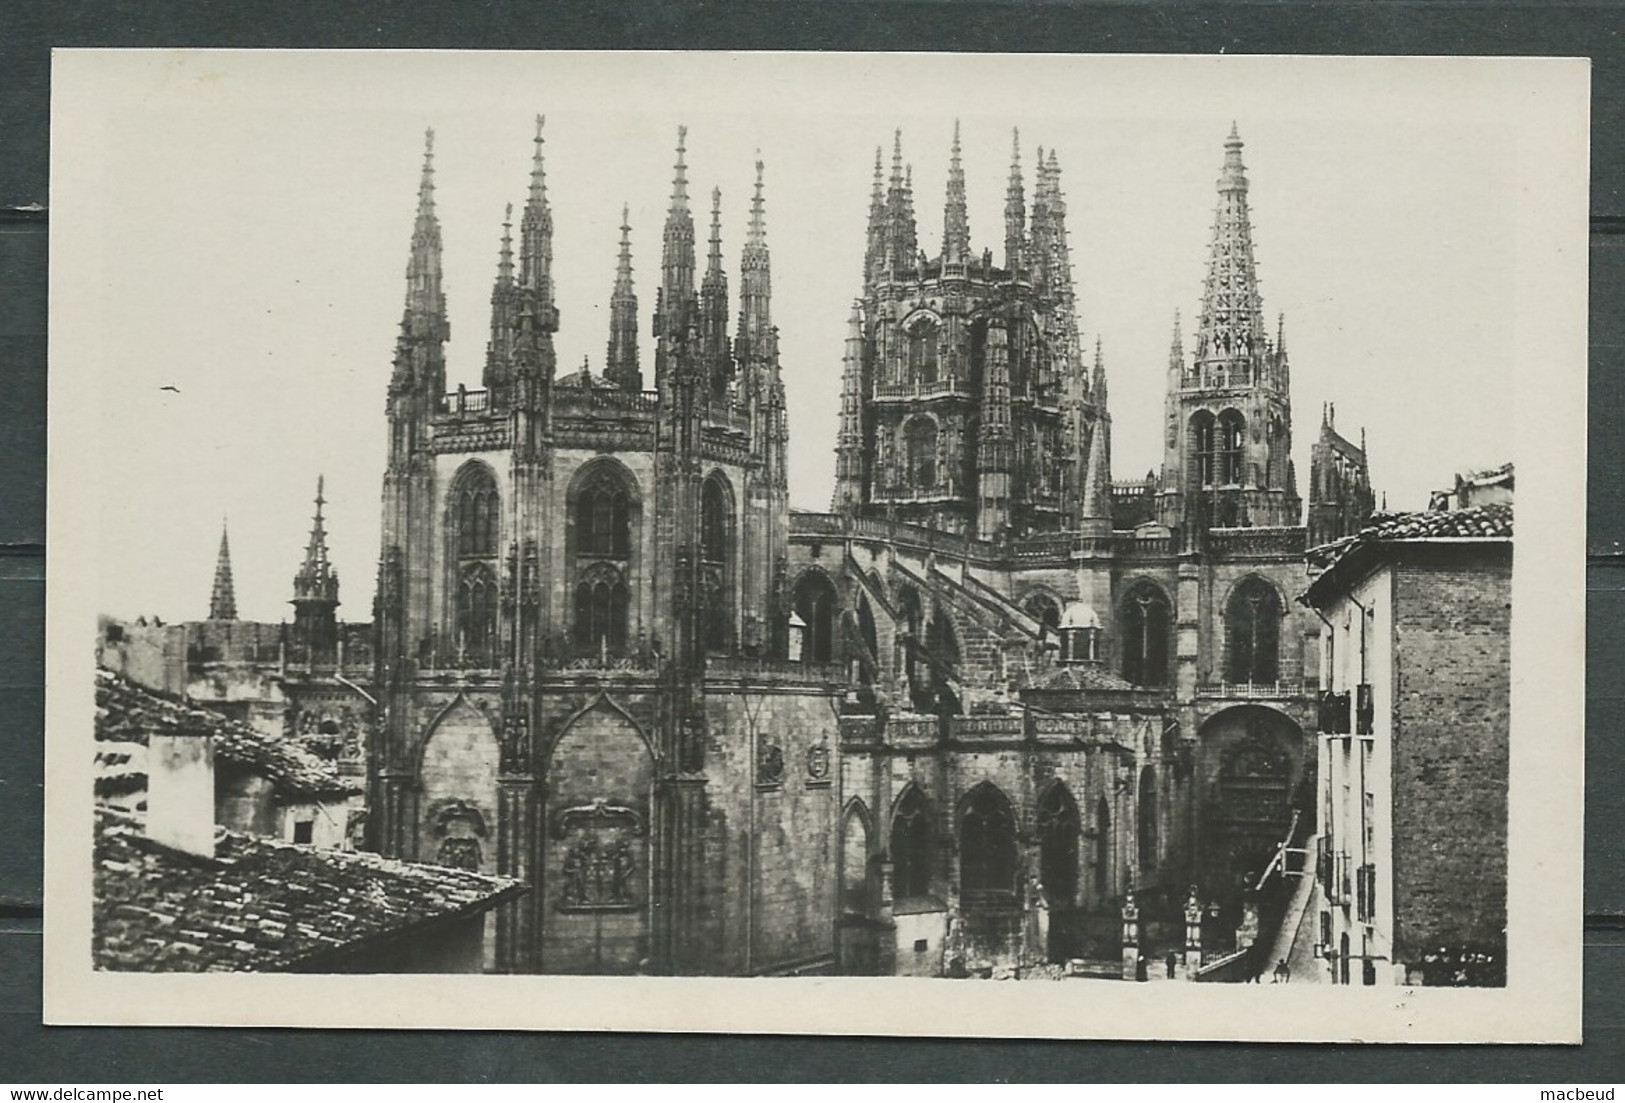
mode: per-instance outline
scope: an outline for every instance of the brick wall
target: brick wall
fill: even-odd
[[[1510,683],[1510,549],[1440,549],[1417,551],[1395,567],[1395,698],[1393,726],[1395,957],[1408,963],[1441,946],[1475,942],[1504,945]]]

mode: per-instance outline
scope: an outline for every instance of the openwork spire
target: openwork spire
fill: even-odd
[[[1014,276],[1025,266],[1024,247],[1026,224],[1024,186],[1021,168],[1019,130],[1012,130],[1012,157],[1005,209],[1005,265]]]
[[[766,240],[765,203],[763,192],[763,162],[758,158],[755,164],[755,181],[746,241],[741,260],[740,309],[736,353],[742,362],[766,361],[772,356],[771,287],[770,256]]]
[[[403,328],[414,335],[427,335],[431,319],[443,319],[445,312],[441,281],[441,232],[436,212],[434,194],[434,130],[425,131],[425,150],[420,182],[418,203],[407,270],[407,289]]]
[[[688,200],[686,168],[686,126],[679,126],[672,194],[663,234],[662,279],[659,309],[664,319],[663,332],[669,336],[680,336],[687,331],[689,305],[694,289],[695,258],[694,247],[694,228]]]
[[[634,289],[630,239],[629,208],[623,205],[619,254],[614,285],[610,301],[611,329],[606,360],[605,377],[625,390],[638,391],[642,389],[642,379],[638,359],[638,304]]]
[[[1182,342],[1182,323],[1180,311],[1176,308],[1174,313],[1171,344],[1169,359],[1169,370],[1173,373],[1182,373],[1184,369],[1184,354]]]
[[[865,285],[872,283],[884,265],[884,256],[886,237],[886,218],[887,208],[883,172],[883,147],[876,145],[871,200],[867,232],[864,275]]]
[[[965,180],[961,159],[960,126],[957,118],[954,125],[945,203],[943,243],[943,264],[964,264],[969,257],[970,245]]]
[[[545,116],[537,115],[529,194],[521,222],[520,285],[531,301],[527,305],[535,315],[543,330],[551,333],[557,326],[546,324],[553,302],[551,273],[553,224],[546,193],[544,159],[544,136]]]
[[[1199,324],[1196,357],[1206,379],[1232,384],[1255,381],[1262,362],[1266,341],[1251,234],[1247,182],[1242,157],[1243,142],[1234,126],[1225,143],[1225,156],[1218,183],[1218,196]]]
[[[223,521],[210,604],[209,620],[236,620],[238,615],[235,599],[227,527]]]
[[[338,579],[331,565],[326,540],[323,512],[324,498],[324,477],[319,476],[312,526],[303,562],[295,578],[295,604],[305,601],[328,602],[337,605]]]

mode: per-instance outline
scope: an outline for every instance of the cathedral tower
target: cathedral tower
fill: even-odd
[[[1159,519],[1195,538],[1209,528],[1289,526],[1299,524],[1301,509],[1291,457],[1290,371],[1285,348],[1266,334],[1253,249],[1242,141],[1234,127],[1227,139],[1193,356],[1186,360],[1176,325],[1168,379],[1165,456],[1158,498]]]

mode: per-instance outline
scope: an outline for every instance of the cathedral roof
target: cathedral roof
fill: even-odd
[[[1041,679],[1030,688],[1035,690],[1052,691],[1137,691],[1143,688],[1134,685],[1099,664],[1085,663],[1059,667]]]
[[[618,389],[615,383],[605,378],[593,375],[588,364],[584,361],[581,368],[574,372],[559,378],[555,385],[560,388],[591,390],[613,390]]]
[[[301,747],[266,734],[185,699],[175,699],[142,688],[114,672],[99,668],[96,675],[95,740],[100,743],[146,746],[151,733],[209,734],[215,738],[215,752],[221,762],[265,777],[282,797],[293,800],[349,796],[360,788],[340,777],[334,766]],[[134,767],[134,758],[107,762],[121,774],[120,788],[127,789]]]
[[[93,957],[97,968],[133,971],[223,972],[295,970],[323,957],[427,924],[484,911],[525,891],[519,882],[446,867],[403,862],[371,854],[284,843],[233,832],[218,833],[215,858],[192,856],[148,840],[141,817],[101,807],[96,812]]]

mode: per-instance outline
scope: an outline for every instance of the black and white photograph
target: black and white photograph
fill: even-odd
[[[52,1021],[1302,1040],[1549,1041],[1578,1040],[1588,89],[1586,63],[1544,59],[59,50],[53,71],[47,1016]]]

